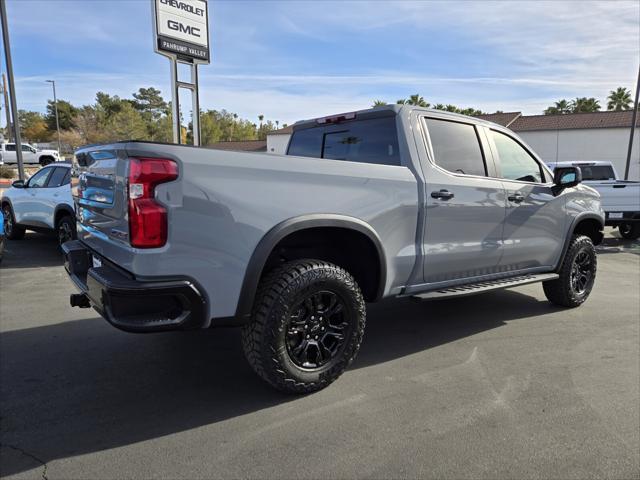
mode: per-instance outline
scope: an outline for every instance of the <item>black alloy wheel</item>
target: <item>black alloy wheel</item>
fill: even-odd
[[[336,292],[322,290],[314,293],[308,294],[295,305],[290,316],[287,331],[287,352],[293,363],[302,368],[311,369],[319,368],[327,364],[340,352],[351,329],[350,324],[345,317],[345,307],[344,302]]]

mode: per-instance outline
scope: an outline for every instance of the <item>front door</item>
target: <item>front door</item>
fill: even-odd
[[[427,191],[424,237],[424,257],[423,270],[425,284],[437,284],[443,282],[454,282],[497,273],[502,251],[502,234],[506,203],[504,188],[500,179],[488,177],[495,171],[488,149],[485,133],[471,122],[446,120],[441,118],[424,117],[421,123],[425,129],[430,159],[424,163]]]
[[[548,268],[553,267],[563,245],[566,228],[566,218],[563,197],[555,197],[552,191],[552,178],[550,174],[534,156],[515,138],[505,132],[490,130],[490,137],[496,156],[498,170],[507,195],[507,209],[503,237],[504,251],[500,264],[501,271],[515,271],[536,268]]]
[[[40,170],[31,177],[24,188],[24,193],[18,198],[12,202],[15,216],[16,216],[16,222],[36,226],[46,226],[42,224],[41,199],[42,191],[46,189],[47,182],[53,168],[49,167]]]

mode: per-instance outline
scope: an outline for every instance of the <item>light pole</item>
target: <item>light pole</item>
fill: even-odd
[[[56,124],[57,132],[58,150],[58,154],[61,155],[61,147],[60,132],[58,112],[57,99],[56,94],[55,81],[53,80],[46,80],[46,82],[51,83],[53,87],[53,91],[55,111]]]
[[[0,20],[2,24],[2,31],[5,55],[5,59],[9,84],[9,88],[12,118],[13,122],[14,136],[16,147],[16,154],[18,167],[19,179],[24,182],[25,178],[21,145],[20,125],[17,108],[17,103],[15,91],[13,69],[11,55],[6,7],[6,0],[0,0]]]

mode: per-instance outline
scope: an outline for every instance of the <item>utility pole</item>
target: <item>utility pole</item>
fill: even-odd
[[[61,152],[61,148],[60,131],[59,122],[58,109],[56,93],[55,82],[54,80],[47,80],[45,81],[51,83],[53,87],[53,91],[55,110],[56,125],[57,133],[58,153],[60,156]]]
[[[638,110],[640,89],[640,66],[639,64],[638,73],[638,77],[636,87],[635,98],[632,117],[632,123],[630,132],[630,136],[627,155],[624,179],[628,181],[631,159],[636,122]]]
[[[13,125],[16,148],[16,154],[18,166],[19,179],[23,181],[25,180],[22,152],[22,147],[16,97],[13,70],[11,56],[6,6],[6,0],[0,0],[0,18],[2,25],[2,30],[6,64],[9,84],[9,88],[11,107],[11,114],[13,121]]]
[[[2,86],[4,101],[4,106],[6,118],[7,130],[7,136],[8,142],[12,142],[11,129],[11,120],[10,111],[7,88],[6,77],[4,73],[2,73]]]

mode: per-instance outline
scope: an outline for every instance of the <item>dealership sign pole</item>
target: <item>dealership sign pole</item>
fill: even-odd
[[[153,28],[154,48],[156,52],[169,58],[171,67],[173,143],[181,143],[181,129],[179,96],[180,88],[184,88],[190,90],[192,94],[192,109],[193,145],[200,145],[200,123],[198,73],[198,65],[210,63],[208,8],[207,0],[151,0],[153,12]],[[190,81],[182,81],[179,77],[178,64],[187,64],[190,68]]]

